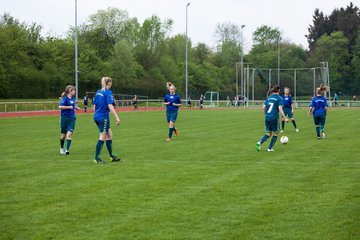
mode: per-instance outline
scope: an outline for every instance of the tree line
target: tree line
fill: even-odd
[[[113,91],[117,93],[145,95],[155,99],[163,95],[166,81],[174,82],[178,93],[185,95],[185,50],[186,36],[182,34],[170,36],[173,23],[171,19],[163,20],[154,15],[146,19],[141,23],[135,18],[130,18],[126,11],[115,8],[109,8],[105,10],[100,10],[90,16],[88,21],[78,27],[79,77],[79,96],[99,89],[101,76],[111,76],[113,80]],[[329,61],[330,77],[333,91],[351,95],[360,93],[360,10],[351,3],[345,8],[336,9],[327,17],[318,8],[314,11],[313,24],[309,26],[307,38],[309,45],[308,51],[303,47],[282,39],[280,30],[266,25],[259,26],[253,34],[253,47],[244,57],[244,61],[257,68],[277,68],[277,48],[281,48],[281,68],[297,68],[319,66],[319,62]],[[75,30],[72,26],[63,37],[41,36],[42,25],[25,23],[6,13],[0,17],[0,98],[57,98],[67,84],[74,84],[75,79],[74,68],[74,40]],[[208,90],[222,92],[222,97],[235,95],[236,83],[235,63],[240,61],[240,27],[235,24],[228,22],[218,24],[215,30],[216,47],[212,48],[204,43],[197,43],[194,47],[190,39],[188,46],[188,69],[189,95],[194,98]],[[258,81],[259,89],[266,89],[268,84],[264,81]]]

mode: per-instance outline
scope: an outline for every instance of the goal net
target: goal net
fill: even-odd
[[[240,86],[241,92],[250,100],[256,101],[259,100],[264,100],[267,96],[267,91],[271,86],[276,84],[280,86],[281,90],[280,94],[282,95],[284,87],[290,88],[291,94],[293,97],[294,101],[300,102],[304,101],[309,102],[315,95],[316,88],[322,83],[330,87],[327,68],[316,67],[314,68],[281,69],[268,69],[256,68],[244,69],[244,82]],[[329,97],[330,93],[326,96]]]
[[[218,107],[219,105],[219,92],[209,91],[207,91],[204,96],[205,98],[203,105],[206,107]]]

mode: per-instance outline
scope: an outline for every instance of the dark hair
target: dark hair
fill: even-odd
[[[269,96],[271,93],[278,93],[280,90],[280,86],[278,85],[273,85],[268,91],[267,95]]]

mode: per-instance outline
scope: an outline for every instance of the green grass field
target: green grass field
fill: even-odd
[[[121,126],[113,126],[114,138],[114,152],[123,158],[121,162],[98,165],[92,162],[98,136],[98,132],[91,115],[78,115],[70,156],[59,155],[59,116],[0,119],[1,200],[0,205],[0,239],[317,239],[360,239],[360,150],[359,131],[360,115],[358,109],[350,110],[330,110],[327,118],[326,139],[317,140],[311,116],[306,116],[306,110],[300,110],[295,113],[300,132],[296,134],[290,122],[286,126],[286,134],[290,140],[287,145],[275,144],[275,152],[266,152],[265,145],[260,153],[255,150],[255,144],[264,134],[263,115],[260,110],[226,110],[180,111],[177,126],[180,130],[180,136],[166,143],[167,127],[164,111],[142,112],[120,112]],[[102,153],[102,159],[107,158],[107,151],[105,146]]]

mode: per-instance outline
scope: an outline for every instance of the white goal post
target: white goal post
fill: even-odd
[[[204,96],[205,97],[204,102],[204,106],[207,107],[218,107],[219,105],[219,92],[211,91],[207,91]]]

